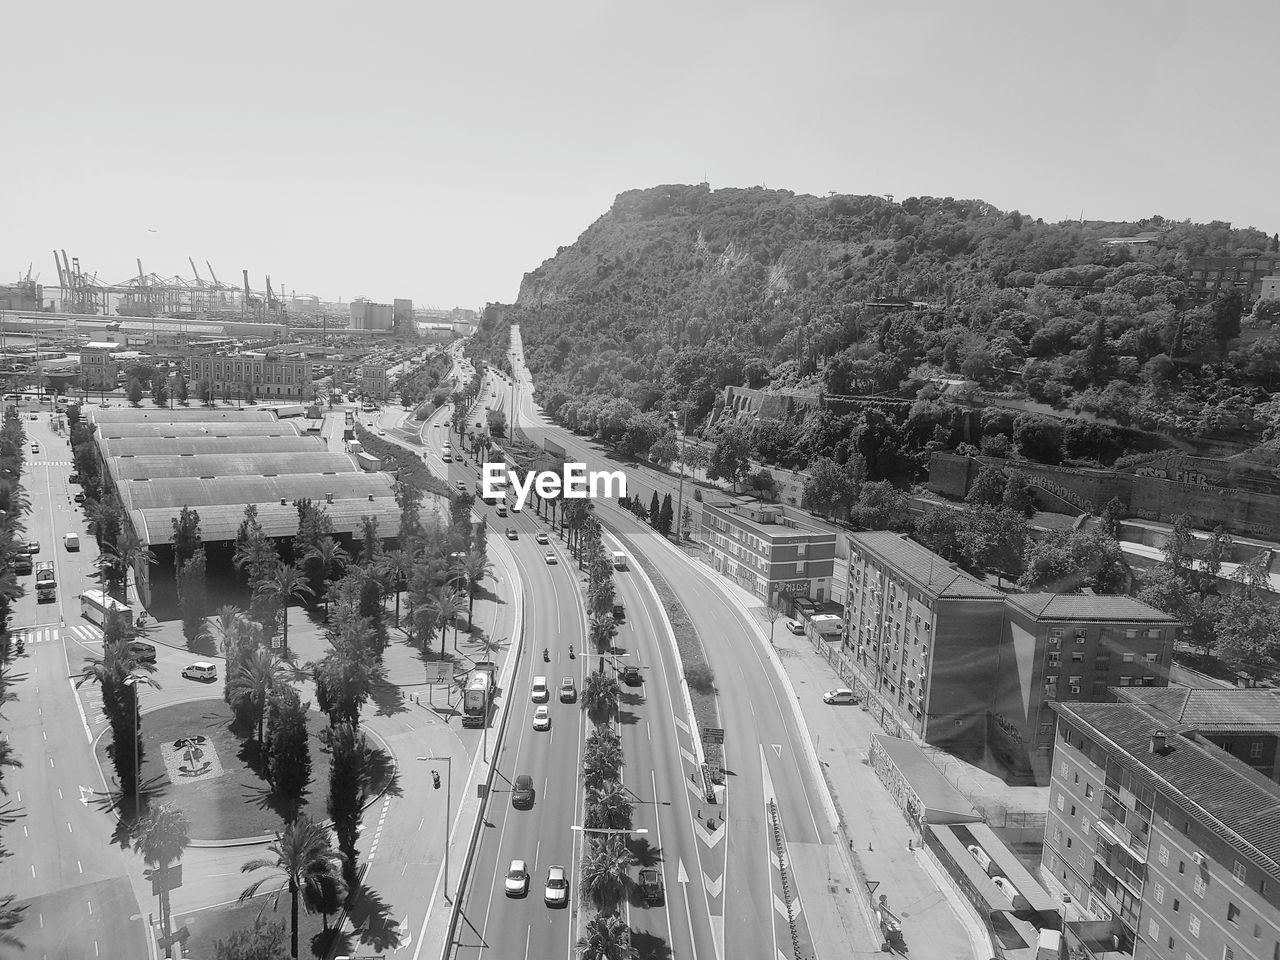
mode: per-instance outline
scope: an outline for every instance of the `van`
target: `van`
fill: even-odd
[[[77,533],[67,533],[64,537],[64,544],[66,549],[70,552],[75,552],[79,550],[79,541]]]
[[[182,671],[182,676],[190,679],[202,681],[213,681],[217,679],[217,672],[216,665],[210,662],[200,661],[188,665]]]

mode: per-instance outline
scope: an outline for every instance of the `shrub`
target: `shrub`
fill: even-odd
[[[685,670],[685,679],[691,688],[701,693],[710,694],[715,692],[713,669],[704,662],[694,664]]]

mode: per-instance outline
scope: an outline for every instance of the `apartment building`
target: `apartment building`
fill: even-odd
[[[123,345],[112,342],[88,342],[81,346],[79,353],[80,372],[83,389],[102,391],[116,389],[119,373],[119,361],[113,354],[123,349]]]
[[[1168,716],[1141,703],[1061,703],[1055,704],[1057,730],[1040,878],[1065,904],[1064,936],[1071,957],[1165,960],[1280,960],[1280,786],[1192,729],[1170,725]]]
[[[780,505],[762,503],[745,498],[703,501],[701,528],[702,559],[717,571],[734,580],[763,600],[771,602],[775,598],[806,598],[824,602],[830,595],[836,548],[836,532]]]
[[[305,359],[275,357],[259,352],[246,352],[236,354],[199,356],[190,358],[190,379],[193,383],[202,380],[210,381],[216,396],[253,397],[262,399],[286,397],[295,398],[310,398],[313,392],[312,361]]]
[[[1048,705],[1054,700],[1104,700],[1109,686],[1166,686],[1177,624],[1173,618],[1130,597],[1053,594],[1007,594],[979,580],[903,535],[879,531],[849,534],[849,566],[842,655],[856,677],[855,686],[884,728],[897,736],[912,736],[968,757],[992,756],[1013,777],[1047,783],[1055,719]]]

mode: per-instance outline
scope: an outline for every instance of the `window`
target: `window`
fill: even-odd
[[[1228,922],[1235,924],[1237,923],[1241,913],[1241,909],[1233,903],[1229,902],[1228,905],[1227,918]]]
[[[1071,658],[1072,662],[1083,662],[1083,652],[1076,651],[1071,653]]]
[[[1135,654],[1132,652],[1125,652],[1122,657],[1123,662],[1127,663],[1131,663],[1135,661]]]
[[[1264,743],[1260,741],[1255,741],[1250,744],[1249,755],[1251,759],[1262,759],[1264,748]]]
[[[1202,874],[1197,874],[1194,880],[1193,885],[1194,893],[1202,898],[1204,897],[1207,887]]]
[[[1158,923],[1152,918],[1148,923],[1148,936],[1153,940],[1158,939],[1160,934],[1160,928]]]
[[[1048,655],[1048,665],[1051,667],[1055,667],[1059,665],[1060,661],[1060,654],[1056,652],[1050,652]]]
[[[1164,866],[1168,866],[1169,860],[1169,851],[1167,847],[1160,845],[1158,853],[1158,859],[1160,864]]]
[[[1092,798],[1093,794],[1093,788],[1091,784],[1086,783],[1085,788],[1085,799]]]
[[[1194,937],[1198,937],[1200,930],[1200,921],[1198,917],[1194,915],[1190,917],[1188,928],[1189,933]]]
[[[1163,903],[1165,889],[1162,883],[1156,882],[1153,888],[1153,897],[1156,903]]]
[[[1064,810],[1065,804],[1065,799],[1064,795],[1060,793],[1057,798],[1057,807],[1060,812]]]
[[[1070,687],[1070,693],[1075,694],[1081,694],[1081,688],[1078,684]]]
[[[1242,885],[1245,883],[1245,865],[1239,861],[1235,861],[1233,864],[1232,876],[1237,884]]]
[[[1091,822],[1089,818],[1085,817],[1082,820],[1082,831],[1086,836],[1089,834],[1091,826]]]

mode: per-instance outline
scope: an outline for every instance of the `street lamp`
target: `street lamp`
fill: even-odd
[[[643,835],[649,832],[646,828],[622,829],[590,828],[581,825],[573,824],[569,829],[586,833],[611,834]]]
[[[444,833],[444,880],[443,889],[445,900],[451,902],[449,895],[449,849],[451,798],[451,757],[420,756],[415,759],[420,761],[443,762],[447,765],[446,796],[446,813]],[[433,773],[438,779],[438,774]]]

